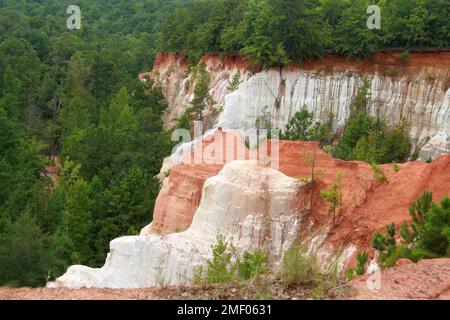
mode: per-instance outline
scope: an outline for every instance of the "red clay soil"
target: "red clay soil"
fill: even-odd
[[[450,300],[450,259],[433,259],[431,260],[423,260],[418,263],[413,263],[408,260],[400,260],[397,266],[383,271],[381,275],[381,288],[372,290],[368,289],[366,282],[368,275],[360,277],[351,281],[348,285],[350,290],[347,299],[366,300],[403,300],[407,299],[434,300]]]
[[[427,68],[433,69],[440,68],[447,77],[450,72],[450,50],[443,50],[435,52],[411,52],[408,61],[402,62],[398,59],[404,51],[377,52],[368,59],[360,60],[349,59],[339,55],[333,54],[326,54],[323,58],[319,58],[307,61],[301,64],[290,64],[287,68],[291,70],[300,70],[318,72],[348,72],[371,73],[377,71],[385,74],[390,70],[394,69],[397,75],[414,72],[415,70]],[[207,64],[209,68],[216,69],[237,69],[244,73],[248,71],[256,73],[262,70],[261,67],[252,64],[250,60],[234,55],[207,54],[200,60]],[[178,68],[185,69],[189,68],[189,60],[185,55],[173,53],[158,53],[156,57],[153,70],[166,70],[174,66]],[[138,75],[141,79],[147,76],[151,76],[152,72],[145,72]]]
[[[371,58],[359,61],[347,59],[344,57],[336,55],[327,55],[321,59],[315,59],[307,62],[301,65],[292,65],[291,68],[312,71],[340,71],[345,72],[349,70],[364,73],[371,73],[376,71],[385,72],[393,68],[400,74],[407,72],[412,72],[416,69],[431,68],[439,68],[446,69],[448,75],[450,64],[450,51],[445,51],[429,53],[422,53],[414,52],[410,53],[410,58],[405,62],[401,62],[397,59],[404,51],[394,51],[390,52],[381,52],[374,54]]]
[[[398,225],[405,220],[409,220],[408,207],[425,191],[432,191],[435,203],[450,194],[450,155],[443,155],[431,163],[411,162],[399,165],[400,170],[396,173],[390,164],[381,166],[389,181],[385,183],[374,183],[373,171],[368,164],[361,162],[350,162],[334,159],[318,148],[316,143],[310,142],[279,141],[279,170],[288,176],[307,179],[311,177],[311,158],[316,147],[315,175],[317,181],[314,189],[312,213],[310,217],[316,230],[326,224],[330,223],[327,205],[320,197],[319,193],[335,181],[336,174],[340,174],[343,187],[343,209],[338,215],[338,226],[328,234],[327,241],[337,249],[353,242],[360,250],[369,248],[369,242],[374,232],[382,231],[387,224],[394,223]],[[191,224],[195,211],[201,200],[203,183],[208,178],[217,174],[223,166],[223,163],[212,164],[192,164],[188,162],[173,168],[158,197],[154,213],[154,225],[151,231],[155,233],[168,233],[187,229]],[[235,133],[223,133],[218,130],[215,134],[216,138],[221,136],[224,141],[230,136],[235,139]],[[247,159],[250,154],[254,155],[254,151],[247,151],[244,157],[236,156],[223,162],[235,159]],[[207,155],[204,147],[205,160],[227,151],[219,151],[211,157],[210,148]],[[227,142],[222,145],[223,150],[234,147]],[[271,155],[270,141],[267,154]],[[211,146],[211,140],[203,144]]]

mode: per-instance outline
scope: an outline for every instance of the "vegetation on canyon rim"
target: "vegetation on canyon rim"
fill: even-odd
[[[194,63],[205,53],[242,53],[264,66],[279,65],[319,56],[328,48],[350,57],[368,55],[384,47],[449,46],[448,0],[416,0],[376,1],[385,13],[382,29],[371,33],[365,31],[367,1],[333,0],[219,0],[215,1],[197,0],[144,0],[136,1],[116,0],[76,1],[82,9],[82,30],[70,32],[66,29],[66,9],[70,2],[57,0],[28,1],[22,0],[5,0],[0,3],[0,285],[39,286],[59,275],[71,264],[99,266],[103,263],[110,239],[127,234],[136,234],[151,218],[160,183],[152,177],[158,173],[164,156],[168,155],[171,145],[160,116],[167,106],[162,93],[149,82],[142,84],[136,79],[139,71],[150,69],[156,52],[166,50],[186,53]],[[382,162],[403,161],[409,150],[404,136],[405,128],[400,126],[392,131],[381,122],[368,116],[365,110],[355,107],[358,111],[355,119],[348,123],[343,138],[336,147],[336,154],[343,159]],[[320,140],[330,145],[329,124],[319,125],[314,132],[307,132],[312,115],[303,110],[295,119],[287,133],[290,139]],[[207,99],[208,76],[200,69],[201,80],[196,88],[192,111],[180,122],[180,127],[190,127],[192,119],[200,119]],[[247,253],[241,262],[242,275],[246,277],[255,273],[254,265],[264,266],[264,254]],[[56,154],[61,158],[61,175],[56,186],[43,173]],[[234,91],[241,81],[237,78],[230,83],[229,90]],[[360,94],[356,106],[367,97]]]
[[[163,31],[163,49],[167,51],[185,52],[194,64],[206,53],[228,53],[245,55],[265,67],[303,61],[310,58],[319,57],[328,49],[348,57],[367,57],[385,47],[407,48],[424,46],[446,48],[450,43],[450,31],[448,27],[448,19],[450,8],[447,0],[396,0],[392,1],[346,0],[243,0],[199,1],[192,0],[172,14]],[[371,5],[378,5],[381,9],[382,21],[381,30],[368,30],[367,25],[367,8]]]

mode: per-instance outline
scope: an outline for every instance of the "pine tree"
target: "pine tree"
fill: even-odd
[[[194,90],[194,97],[191,103],[190,111],[192,112],[194,120],[203,121],[203,113],[205,109],[208,104],[208,100],[210,99],[209,92],[210,76],[206,69],[205,63],[201,63],[198,68],[197,74],[195,76],[196,82]]]
[[[133,110],[129,107],[129,96],[126,88],[122,88],[116,96],[112,100],[109,107],[101,113],[100,122],[103,125],[107,128],[114,129],[124,129],[129,128],[133,126],[134,118]]]
[[[336,211],[342,207],[342,199],[343,195],[342,190],[343,187],[341,183],[341,174],[338,173],[336,176],[335,181],[327,190],[321,190],[320,193],[321,197],[330,204],[327,212],[332,213],[333,228],[336,227]]]

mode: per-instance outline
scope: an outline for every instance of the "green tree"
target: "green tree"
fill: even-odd
[[[60,183],[58,187],[63,189],[65,194],[63,213],[63,223],[67,238],[72,242],[71,262],[76,264],[89,263],[92,255],[92,250],[90,246],[90,236],[92,232],[92,202],[90,185],[79,176],[80,165],[78,165],[67,159],[61,171]]]
[[[233,249],[227,242],[226,243],[223,237],[219,236],[217,239],[217,244],[212,247],[212,251],[213,255],[212,259],[207,260],[207,278],[210,283],[223,283],[230,282],[233,277],[234,271],[231,265],[232,252],[229,251]]]
[[[367,22],[368,16],[366,12],[367,8],[374,3],[367,0],[361,0],[359,1],[354,1],[343,11],[342,16],[333,33],[335,48],[337,52],[346,56],[354,58],[359,57],[367,58],[382,48],[382,30],[372,30],[367,27]]]
[[[190,110],[193,115],[193,120],[203,121],[203,113],[208,104],[210,98],[209,93],[210,76],[208,72],[204,63],[200,63],[194,77],[195,81],[196,81],[194,91],[194,97],[191,102],[191,106],[189,110]]]
[[[385,150],[383,149],[382,142],[382,138],[380,132],[374,131],[370,131],[367,137],[361,137],[358,141],[353,151],[353,158],[356,160],[364,161],[368,163],[378,162],[381,157],[385,154]]]
[[[439,256],[448,256],[450,253],[450,239],[449,235],[450,221],[450,198],[446,197],[441,201],[440,206],[438,205],[432,204],[430,209],[427,213],[423,226],[419,232],[419,238],[418,247],[431,252]]]
[[[387,129],[385,132],[383,142],[384,156],[380,156],[379,161],[384,163],[393,162],[401,162],[406,161],[411,151],[411,144],[407,125],[405,122],[401,122],[400,124],[396,126],[391,130]]]
[[[21,108],[22,102],[22,85],[20,80],[14,75],[12,71],[11,66],[7,65],[3,78],[3,91],[0,100],[0,108],[3,108],[7,113],[9,117],[18,120],[22,117],[23,112]]]
[[[392,267],[399,259],[404,258],[417,262],[421,259],[444,257],[448,256],[450,252],[450,240],[449,236],[450,214],[450,200],[448,196],[443,199],[439,206],[432,202],[432,196],[431,192],[426,192],[410,205],[409,212],[413,222],[403,222],[400,228],[400,235],[402,239],[402,244],[396,244],[396,235],[397,231],[394,224],[390,225],[386,227],[387,235],[385,236],[379,233],[375,234],[371,242],[372,247],[380,252],[379,263],[384,267]]]
[[[92,96],[85,93],[74,97],[69,101],[67,106],[63,107],[59,114],[58,121],[62,131],[63,139],[80,129],[86,128],[92,121],[92,108],[95,104],[95,101]]]
[[[12,286],[40,286],[45,283],[49,269],[52,264],[52,258],[49,253],[49,239],[41,230],[37,221],[30,213],[24,213],[19,216],[15,222],[8,224],[4,233],[0,233],[0,284]]]
[[[117,95],[113,98],[109,107],[101,113],[100,118],[100,124],[104,125],[106,128],[117,129],[124,129],[129,128],[133,126],[134,118],[133,110],[129,107],[129,97],[126,88],[122,88]]]
[[[333,184],[329,186],[327,190],[320,190],[320,194],[323,199],[330,204],[329,209],[328,207],[328,212],[332,214],[332,224],[334,229],[336,226],[336,211],[342,207],[342,199],[343,195],[342,190],[343,187],[341,181],[342,176],[338,173]]]
[[[301,110],[295,113],[292,119],[288,123],[284,132],[281,136],[281,139],[285,140],[300,141],[317,141],[322,144],[329,141],[332,134],[332,118],[328,123],[324,124],[317,122],[313,123],[313,113],[308,111],[306,106],[303,106]]]
[[[290,140],[309,141],[312,139],[310,129],[313,122],[313,113],[307,110],[306,106],[304,106],[299,112],[295,113],[294,117],[290,120],[286,126],[286,129],[282,137],[283,140]]]

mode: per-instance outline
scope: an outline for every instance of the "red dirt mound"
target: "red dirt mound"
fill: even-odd
[[[315,148],[315,175],[316,183],[314,189],[311,214],[308,218],[313,222],[313,230],[330,223],[327,204],[321,199],[319,193],[333,183],[338,172],[342,177],[341,181],[343,188],[343,208],[338,215],[338,226],[329,232],[326,241],[336,248],[341,248],[351,243],[355,244],[359,249],[368,249],[369,242],[374,232],[381,231],[389,223],[399,224],[409,219],[408,208],[413,201],[425,191],[432,191],[436,202],[450,194],[450,155],[443,155],[432,163],[410,162],[399,165],[400,170],[396,173],[390,164],[381,166],[389,181],[380,184],[374,181],[372,168],[364,162],[348,162],[335,159],[319,149],[316,143],[310,142],[279,141],[279,170],[289,176],[296,178],[310,179],[312,171],[312,160]],[[235,156],[227,159],[224,155],[230,150],[237,150],[239,144],[243,144],[242,140],[236,138],[236,133],[224,133],[218,130],[213,136],[203,143],[204,162],[220,159],[223,155],[224,162],[192,164],[190,157],[186,157],[185,163],[173,168],[158,197],[154,212],[154,221],[150,232],[163,234],[185,230],[190,226],[192,219],[201,199],[203,183],[208,178],[217,174],[226,162],[238,159],[247,159],[251,156],[262,159],[264,153],[259,150],[259,154],[255,155],[256,150],[246,150],[244,155],[232,152]],[[221,140],[227,141],[214,148],[214,143]],[[267,155],[271,156],[271,145],[269,141]],[[234,145],[229,141],[237,141]]]

